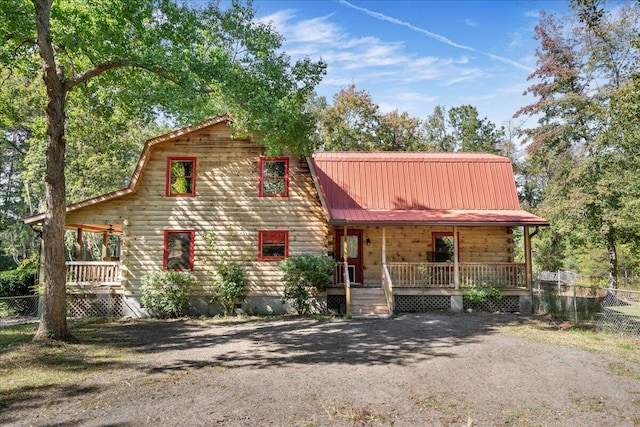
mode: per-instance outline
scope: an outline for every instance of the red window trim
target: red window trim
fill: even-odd
[[[260,157],[259,188],[259,197],[272,198],[284,198],[289,196],[289,178],[290,180],[289,157]],[[285,161],[285,190],[284,194],[263,194],[264,166],[264,161]]]
[[[187,229],[165,229],[164,232],[163,257],[163,270],[167,270],[166,264],[167,266],[168,244],[168,235],[174,233],[190,233],[190,259],[189,261],[190,265],[190,269],[176,269],[171,271],[192,271],[194,266],[194,259],[195,237],[195,231]]]
[[[288,258],[289,230],[259,230],[258,235],[258,261],[279,261]],[[272,232],[284,233],[284,242],[285,256],[263,256],[263,242],[264,238],[263,236],[267,233],[274,233]]]
[[[435,255],[436,243],[436,238],[439,237],[454,237],[454,233],[452,232],[432,232],[432,251]],[[456,241],[457,251],[458,261],[460,258],[460,253],[459,236],[459,232],[458,232],[456,237]]]
[[[167,197],[196,197],[196,171],[197,157],[167,157],[166,176],[166,193],[165,193]],[[170,188],[171,184],[171,165],[173,161],[193,161],[192,180],[192,189],[191,193],[177,194],[171,194]]]

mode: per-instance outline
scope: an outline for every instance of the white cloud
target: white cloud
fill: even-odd
[[[529,10],[524,13],[524,16],[528,18],[540,18],[541,14],[541,11],[539,10]]]
[[[475,20],[468,18],[464,20],[464,23],[468,26],[474,28],[478,27],[478,23]]]
[[[328,16],[326,17],[321,17],[308,20],[304,20],[297,23],[293,27],[290,32],[291,42],[311,42],[324,43],[329,42],[333,44],[338,43],[347,37],[338,26],[328,21]]]
[[[517,48],[523,46],[523,36],[521,32],[520,31],[516,31],[516,32],[511,33],[508,35],[512,38],[511,39],[507,45],[507,47],[510,51]]]
[[[282,34],[287,32],[288,28],[287,22],[291,19],[295,17],[295,11],[290,9],[286,9],[274,13],[257,19],[257,23],[258,22],[271,25],[278,33]]]

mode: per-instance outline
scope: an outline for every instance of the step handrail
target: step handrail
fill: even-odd
[[[394,309],[393,286],[391,276],[387,267],[386,262],[383,265],[383,281],[382,285],[385,295],[388,311],[389,309],[389,315],[393,315]]]

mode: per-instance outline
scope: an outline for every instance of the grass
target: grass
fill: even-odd
[[[13,402],[37,399],[53,390],[66,394],[84,393],[98,389],[100,381],[95,377],[105,372],[111,372],[103,378],[109,378],[112,372],[128,363],[135,355],[127,354],[126,350],[109,345],[96,338],[98,330],[109,327],[108,323],[93,320],[71,323],[70,328],[79,343],[36,343],[30,342],[37,329],[37,324],[9,326],[0,329],[0,406],[0,410]]]
[[[504,326],[503,330],[507,333],[518,336],[525,339],[557,345],[563,345],[578,348],[583,350],[608,356],[617,359],[610,366],[610,372],[619,375],[635,378],[640,378],[640,339],[621,336],[606,332],[599,331],[592,325],[575,326],[569,322],[561,321],[556,321],[548,317],[540,317],[521,324]]]
[[[640,317],[640,305],[630,305],[626,306],[611,306],[607,307],[607,310],[609,310],[617,312],[626,315],[631,316]]]

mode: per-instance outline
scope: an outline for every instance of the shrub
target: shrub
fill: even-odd
[[[23,268],[19,267],[17,269],[0,272],[0,297],[7,297],[29,295],[33,294],[32,286],[33,287],[35,283],[36,269],[32,267]]]
[[[473,285],[473,286],[464,290],[464,295],[470,302],[478,304],[484,303],[488,300],[492,299],[496,299],[498,300],[502,298],[502,294],[499,287],[495,286],[483,287],[479,285]]]
[[[303,254],[298,256],[292,256],[280,263],[280,268],[283,274],[284,289],[282,301],[293,300],[294,306],[299,314],[307,314],[310,310],[310,306],[309,299],[319,291],[324,291],[330,285],[334,266],[334,261],[326,256],[320,255]]]
[[[216,279],[213,300],[220,302],[223,306],[225,310],[225,314],[229,316],[235,315],[235,308],[236,302],[244,300],[246,293],[246,271],[244,266],[237,262],[221,262],[214,265],[218,278]]]
[[[153,311],[158,317],[165,318],[173,318],[187,315],[190,307],[189,300],[190,287],[195,284],[196,280],[192,274],[188,272],[166,271],[158,271],[142,277],[143,284],[141,288],[142,295],[141,300],[143,305]]]

